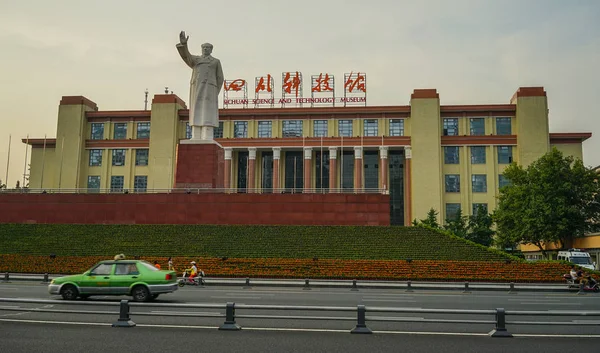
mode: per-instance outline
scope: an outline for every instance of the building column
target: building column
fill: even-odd
[[[256,192],[255,179],[255,175],[256,153],[256,149],[255,147],[252,147],[248,148],[249,153],[248,170],[248,177],[247,188],[249,193],[254,192]]]
[[[273,192],[276,193],[280,193],[280,183],[279,179],[280,175],[280,160],[281,148],[279,147],[274,147],[272,148],[273,152]]]
[[[303,167],[304,178],[303,182],[304,188],[304,192],[306,193],[310,193],[312,188],[311,180],[312,170],[312,164],[311,166],[312,160],[312,147],[304,147],[304,169]]]
[[[355,159],[354,168],[354,186],[355,192],[362,192],[363,184],[362,180],[363,164],[363,150],[362,146],[354,146],[354,155]]]
[[[329,147],[329,191],[330,193],[337,192],[337,187],[338,189],[337,182],[337,147]]]
[[[385,194],[389,193],[388,176],[388,146],[381,146],[379,147],[380,155],[380,171],[381,175],[380,176],[382,192]]]
[[[406,146],[405,149],[405,158],[404,193],[405,222],[406,227],[412,225],[412,196],[411,189],[412,185],[411,176],[411,168],[412,150],[410,146]]]
[[[224,184],[225,192],[227,193],[231,192],[231,185],[232,165],[232,155],[233,149],[231,148],[224,148]]]

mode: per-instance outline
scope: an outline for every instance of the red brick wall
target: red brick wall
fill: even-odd
[[[309,225],[390,225],[389,195],[373,194],[195,194],[175,194],[0,194],[0,223],[70,223],[115,224],[254,224]]]

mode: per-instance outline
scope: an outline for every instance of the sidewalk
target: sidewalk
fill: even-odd
[[[393,289],[414,290],[460,290],[465,292],[476,291],[506,291],[513,292],[524,291],[569,292],[577,291],[576,287],[569,289],[566,283],[515,283],[475,282],[438,282],[416,281],[386,281],[364,280],[344,280],[302,279],[265,279],[243,278],[226,278],[204,277],[207,286],[229,286],[252,287],[297,287],[305,289],[314,288],[328,288],[369,289]],[[8,281],[38,281],[45,284],[44,274],[9,273]],[[0,273],[0,283],[6,283],[6,273]],[[65,275],[51,274],[47,279],[48,284],[52,279]]]

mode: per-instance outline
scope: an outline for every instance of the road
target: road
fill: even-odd
[[[133,304],[130,309],[131,319],[138,325],[134,328],[118,329],[109,326],[118,319],[118,303],[127,297],[97,297],[78,302],[98,305],[77,305],[67,302],[49,305],[45,304],[0,302],[0,331],[14,352],[35,350],[33,344],[48,340],[57,344],[43,350],[50,352],[64,340],[74,345],[71,349],[78,352],[77,339],[68,335],[86,331],[87,338],[108,335],[111,347],[120,343],[126,347],[136,342],[146,342],[150,352],[163,346],[159,338],[165,339],[172,346],[188,341],[197,341],[215,350],[235,351],[243,349],[248,352],[283,351],[382,351],[386,348],[411,344],[411,352],[444,350],[466,352],[489,351],[540,351],[569,351],[574,347],[593,351],[591,344],[600,337],[600,316],[590,317],[507,316],[507,330],[516,337],[512,339],[491,338],[487,335],[494,327],[494,314],[482,315],[374,312],[374,307],[385,308],[483,310],[502,308],[508,311],[600,311],[600,295],[592,293],[581,295],[573,293],[547,293],[525,292],[514,294],[498,291],[475,291],[467,293],[457,290],[423,290],[408,292],[403,289],[363,289],[315,288],[311,290],[289,287],[257,287],[251,288],[216,286],[197,287],[187,286],[171,294],[163,295],[152,303]],[[375,335],[351,335],[347,333],[356,326],[356,312],[260,310],[239,308],[240,305],[328,306],[356,308],[359,304],[367,307],[367,325]],[[0,298],[61,299],[47,294],[47,286],[39,283],[15,282],[0,284]],[[226,332],[217,330],[224,322],[226,302],[236,302],[236,322],[243,328],[240,332]],[[29,307],[41,309],[86,310],[88,314],[11,311],[18,307]],[[514,321],[559,321],[568,323],[587,322],[592,326],[515,324]],[[191,308],[181,307],[187,303],[220,305],[212,308]],[[458,323],[457,320],[479,320],[481,323]],[[14,337],[36,337],[31,343]],[[306,316],[328,318],[328,320],[317,320]],[[174,308],[164,307],[171,304],[181,305]],[[263,315],[260,319],[248,316]],[[108,301],[112,306],[100,305]]]

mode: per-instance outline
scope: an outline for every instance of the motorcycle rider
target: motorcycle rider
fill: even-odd
[[[196,276],[198,271],[196,266],[196,262],[194,261],[192,261],[190,262],[191,266],[190,268],[185,271],[188,271],[190,274],[188,278],[188,280],[191,282],[189,283],[194,283],[194,279]]]
[[[570,271],[570,276],[575,284],[578,278],[577,271],[577,266],[575,265],[573,265]]]

